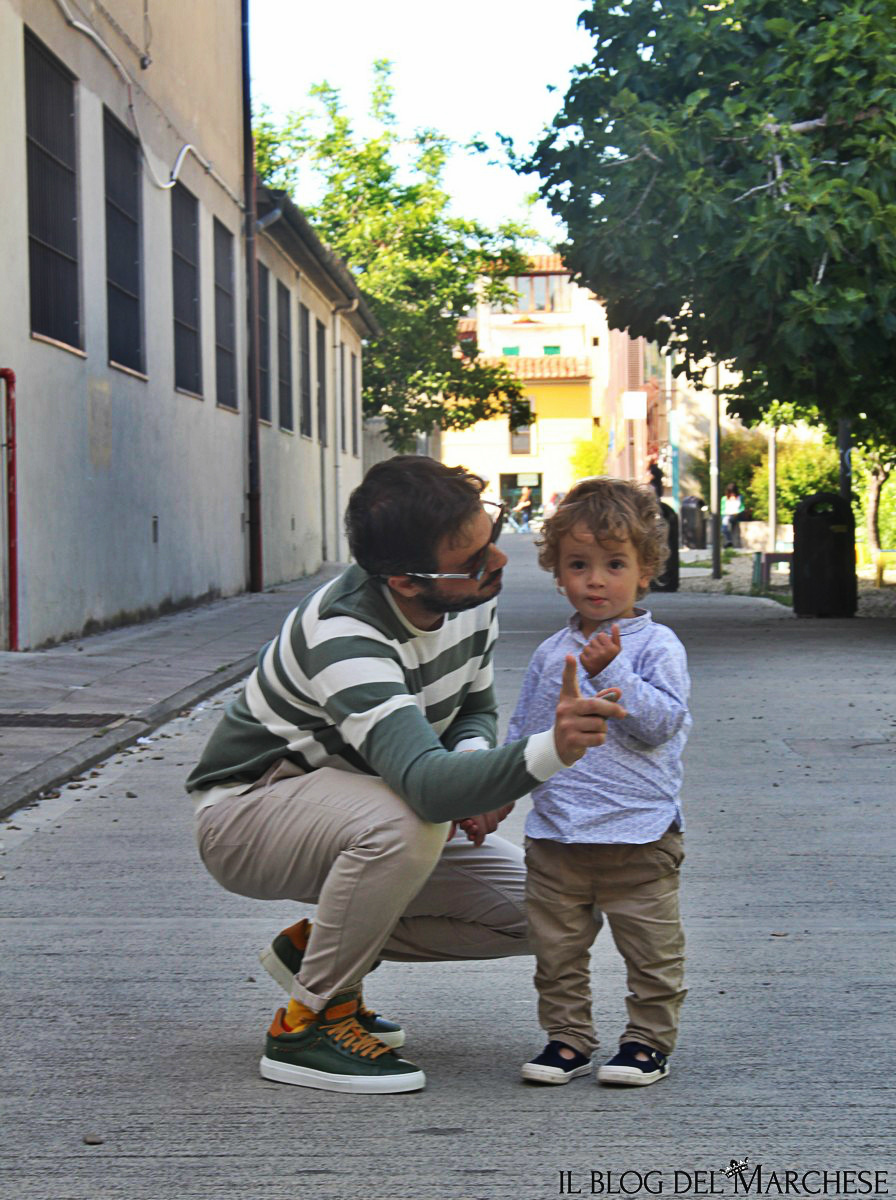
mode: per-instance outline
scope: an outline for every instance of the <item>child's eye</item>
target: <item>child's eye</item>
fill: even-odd
[[[627,564],[622,560],[612,560],[610,563],[610,568],[615,570],[624,569]]]

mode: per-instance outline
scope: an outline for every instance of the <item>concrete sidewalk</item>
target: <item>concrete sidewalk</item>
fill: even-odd
[[[342,569],[330,564],[315,575],[269,589],[190,608],[143,623],[70,641],[50,649],[23,653],[0,652],[0,816],[4,816],[143,737],[175,715],[249,673],[259,648],[274,635],[285,615],[309,592]]]

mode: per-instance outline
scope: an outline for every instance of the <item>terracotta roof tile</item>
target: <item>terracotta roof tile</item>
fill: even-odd
[[[592,375],[591,365],[588,359],[571,356],[547,355],[535,357],[526,357],[506,356],[498,358],[483,358],[478,361],[491,366],[502,363],[520,378],[527,381],[548,380],[569,381],[590,379]]]
[[[541,273],[556,273],[560,272],[569,273],[568,269],[564,264],[562,258],[559,254],[530,255],[530,268],[532,272]]]

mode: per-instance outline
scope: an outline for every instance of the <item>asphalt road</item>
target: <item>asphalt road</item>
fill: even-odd
[[[264,1029],[281,997],[254,957],[275,930],[302,915],[293,905],[255,902],[225,893],[206,875],[194,852],[190,805],[180,788],[227,696],[215,697],[6,823],[0,873],[2,1117],[0,1124],[0,1196],[14,1200],[392,1200],[542,1200],[561,1195],[735,1195],[735,1182],[723,1170],[746,1157],[750,1194],[874,1195],[896,1190],[892,1123],[894,734],[893,621],[801,621],[771,601],[731,596],[669,595],[650,600],[656,617],[676,628],[690,652],[695,722],[686,763],[687,860],[683,878],[690,988],[670,1078],[646,1089],[605,1089],[584,1078],[551,1090],[520,1083],[518,1066],[541,1047],[529,959],[484,964],[384,965],[370,978],[369,1000],[408,1029],[407,1055],[428,1072],[424,1093],[382,1097],[343,1096],[266,1083],[256,1073]],[[566,605],[534,565],[527,537],[507,538],[513,558],[503,599],[498,679],[504,721],[532,649],[566,617]],[[624,987],[620,963],[606,932],[594,952],[596,1017],[609,1054],[622,1027]],[[504,828],[520,840],[526,801]]]

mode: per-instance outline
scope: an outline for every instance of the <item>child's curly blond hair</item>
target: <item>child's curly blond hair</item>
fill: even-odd
[[[545,521],[541,537],[536,543],[539,549],[538,559],[540,566],[556,575],[558,567],[560,540],[578,524],[583,524],[598,542],[629,539],[636,551],[640,568],[654,580],[661,574],[669,553],[667,527],[662,517],[658,501],[652,489],[629,481],[605,477],[591,477],[577,484],[565,497],[554,515]],[[638,600],[647,594],[648,588],[638,590]]]

